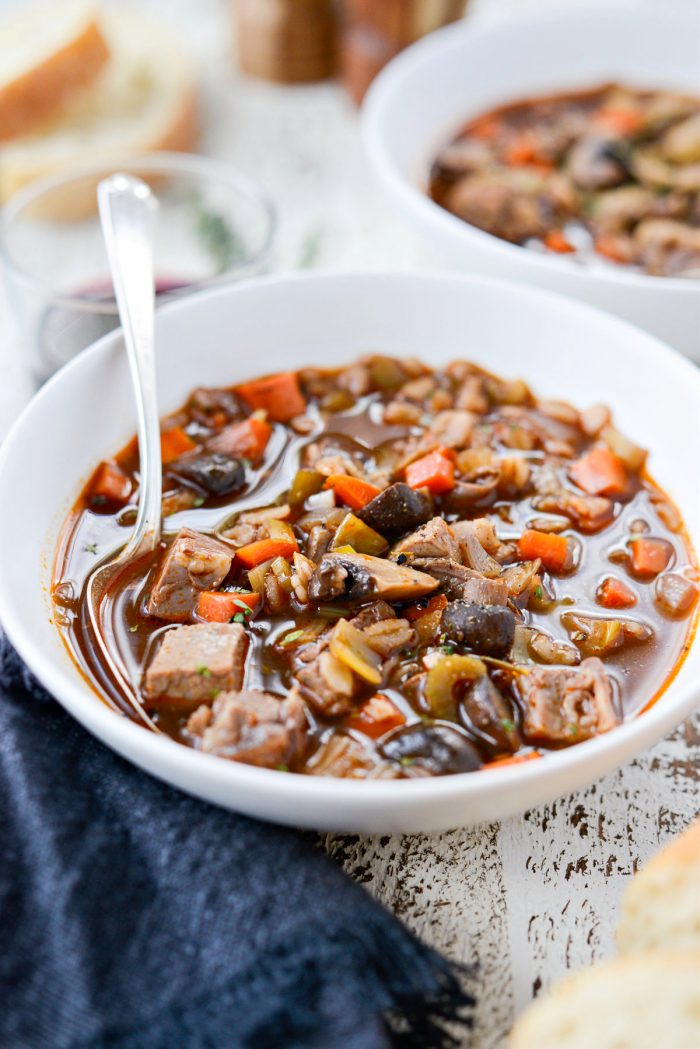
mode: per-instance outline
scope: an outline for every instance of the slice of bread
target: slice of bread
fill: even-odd
[[[57,111],[76,90],[92,82],[108,60],[109,50],[99,24],[99,17],[93,5],[85,0],[63,0],[63,2],[38,7],[32,6],[29,11],[6,19],[0,24],[0,140],[5,140],[30,131]]]
[[[599,964],[575,974],[559,984],[547,995],[533,1004],[518,1020],[511,1034],[509,1049],[696,1049],[700,1044],[700,951],[688,952],[655,952],[636,957],[626,957]]]
[[[101,25],[110,50],[110,60],[94,83],[74,95],[58,116],[35,131],[0,146],[0,201],[5,201],[18,189],[38,176],[91,163],[114,163],[136,153],[165,149],[185,151],[195,147],[198,134],[195,70],[191,61],[177,40],[159,23],[129,9],[108,9],[101,16]],[[41,212],[44,217],[73,218],[89,213],[95,206],[95,182],[85,179],[76,186],[52,194]]]
[[[700,950],[700,819],[697,819],[687,830],[652,858],[634,878],[624,893],[617,936],[620,953],[635,954],[650,950]]]

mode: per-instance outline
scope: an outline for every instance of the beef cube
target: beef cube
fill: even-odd
[[[461,560],[459,545],[451,530],[442,517],[436,516],[399,542],[392,550],[392,557],[396,558],[402,555],[406,557],[445,557],[457,561]]]
[[[518,676],[519,689],[526,704],[524,728],[529,739],[536,742],[573,744],[608,731],[620,723],[614,707],[611,683],[600,659],[593,657],[583,661],[578,668],[548,667],[528,667],[527,672]]]
[[[202,751],[231,760],[269,768],[288,766],[303,755],[306,745],[308,725],[304,705],[297,691],[293,689],[285,699],[260,691],[238,691],[224,692],[215,700],[209,716],[200,719],[193,715],[188,726],[196,736],[201,729],[200,746]]]
[[[233,555],[231,548],[214,538],[186,528],[181,530],[171,545],[154,581],[146,608],[148,615],[175,622],[187,621],[194,607],[201,591],[217,589],[230,571]]]
[[[179,626],[167,631],[153,661],[147,669],[145,680],[145,691],[150,698],[184,699],[190,701],[211,700],[220,691],[231,691],[241,689],[247,645],[246,633],[241,625],[233,623],[208,623],[195,625]]]
[[[418,558],[413,563],[413,567],[436,578],[445,594],[451,600],[461,600],[480,605],[506,605],[508,598],[508,587],[502,579],[491,579],[448,558]]]

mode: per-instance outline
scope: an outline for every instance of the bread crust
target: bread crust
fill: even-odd
[[[511,1033],[507,1049],[610,1049],[687,1049],[700,1043],[700,950],[690,951],[651,952],[635,957],[626,957],[600,963],[569,976],[533,1004],[520,1016]]]
[[[76,90],[90,84],[97,76],[109,58],[110,51],[97,21],[95,17],[85,24],[80,32],[34,67],[0,88],[0,140],[4,141],[31,131],[53,116]]]

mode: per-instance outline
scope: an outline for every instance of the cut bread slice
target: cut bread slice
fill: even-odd
[[[651,859],[633,879],[623,896],[620,921],[617,935],[619,948],[622,953],[633,954],[656,949],[700,950],[700,819],[697,819],[688,829]]]
[[[509,1049],[662,1049],[696,1049],[700,1044],[700,951],[688,952],[654,952],[634,958],[626,957],[596,965],[563,981],[544,998],[534,1003],[518,1020],[511,1034]]]
[[[100,18],[111,56],[103,71],[93,83],[75,95],[58,116],[33,133],[0,146],[0,201],[5,201],[17,190],[36,177],[63,169],[94,163],[117,163],[130,155],[163,149],[185,151],[195,148],[198,132],[195,71],[192,63],[178,41],[160,24],[130,10],[108,9]],[[60,192],[54,191],[42,210],[43,217],[74,218],[91,212],[95,208],[94,181],[86,179]]]
[[[93,5],[85,0],[67,2],[37,7],[32,5],[28,12],[5,19],[0,24],[0,140],[5,140],[30,131],[57,111],[76,90],[92,82],[108,60],[109,49],[99,24],[99,17]]]

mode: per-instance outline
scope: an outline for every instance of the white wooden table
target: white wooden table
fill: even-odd
[[[697,812],[700,747],[700,716],[695,717],[640,758],[585,790],[507,822],[437,835],[391,836],[369,839],[352,836],[326,836],[325,845],[344,867],[423,938],[457,960],[480,964],[472,989],[478,998],[475,1029],[464,1045],[487,1049],[500,1047],[516,1013],[534,996],[567,971],[614,952],[613,928],[620,894],[633,873],[659,845],[683,828]],[[335,85],[288,89],[238,79],[226,52],[225,5],[221,0],[151,0],[150,6],[183,25],[195,50],[204,60],[204,151],[232,161],[262,182],[280,207],[276,268],[319,267],[413,266],[426,263],[410,232],[392,221],[374,188],[362,154],[354,109]],[[32,393],[23,365],[21,339],[11,337],[9,318],[0,306],[0,437]],[[481,17],[506,17],[511,9],[543,7],[541,0],[474,0],[472,9]]]

